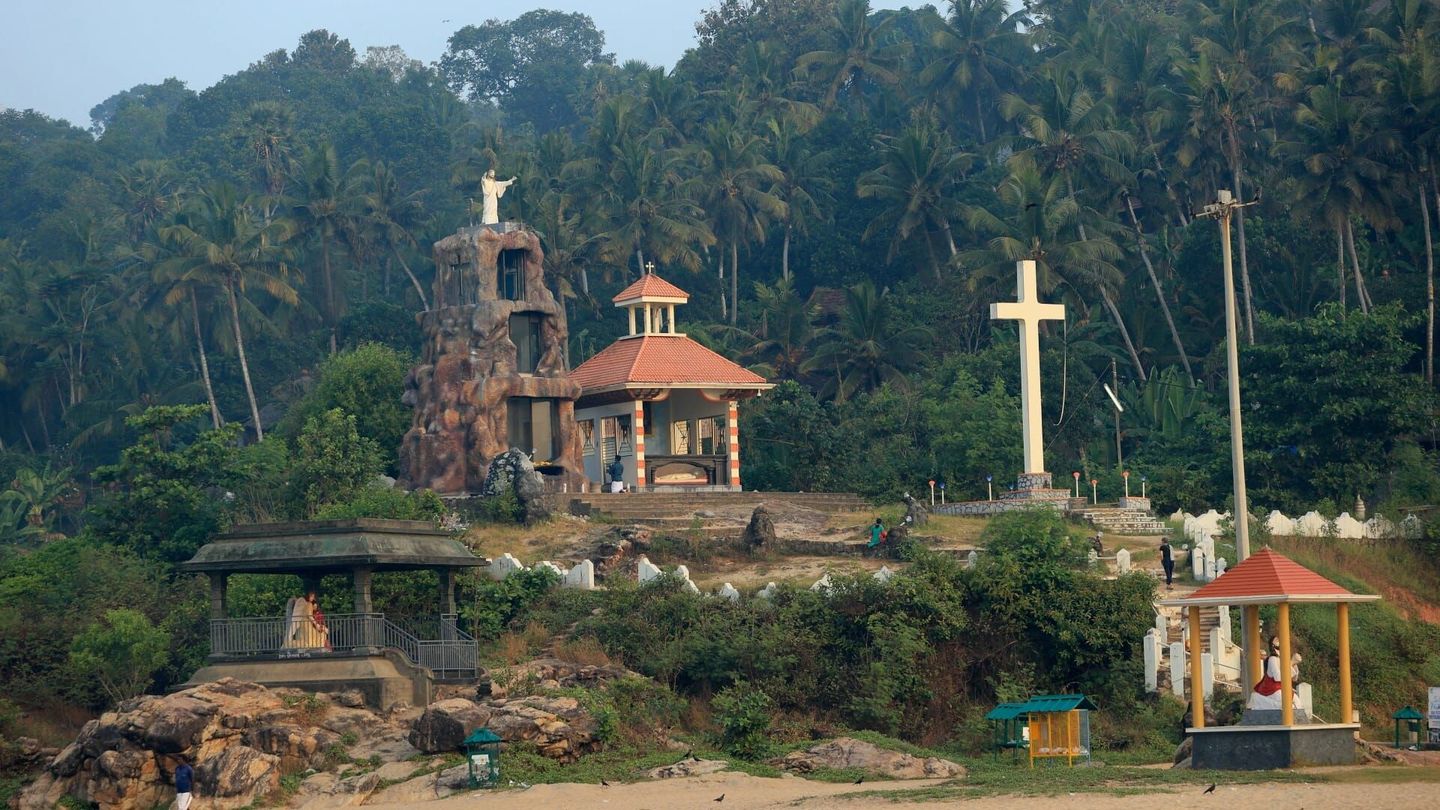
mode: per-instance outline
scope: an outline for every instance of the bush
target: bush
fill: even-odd
[[[410,492],[377,485],[367,486],[352,493],[346,500],[320,507],[314,514],[315,520],[371,518],[438,521],[447,511],[444,502],[432,490],[418,490]]]
[[[319,378],[313,390],[294,406],[277,428],[277,432],[289,439],[297,439],[309,422],[328,411],[338,408],[355,419],[358,435],[383,450],[383,464],[393,470],[401,440],[412,419],[412,411],[401,402],[405,379],[412,361],[409,356],[385,345],[369,343],[330,357],[320,369]]]
[[[712,702],[715,720],[721,727],[720,745],[729,753],[740,758],[754,761],[765,759],[771,755],[774,747],[769,735],[774,704],[770,697],[763,691],[741,680],[718,693]]]
[[[128,609],[107,610],[103,620],[89,625],[72,643],[70,655],[71,663],[82,677],[94,678],[102,687],[112,702],[118,702],[140,693],[151,682],[153,674],[166,660],[169,643],[169,634],[157,628],[140,612]]]

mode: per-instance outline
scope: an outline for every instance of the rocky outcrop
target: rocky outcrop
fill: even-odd
[[[416,722],[410,737],[410,743],[425,754],[458,750],[466,736],[481,727],[487,727],[508,744],[525,743],[533,745],[542,755],[563,762],[574,762],[580,755],[601,749],[596,721],[574,698],[531,696],[512,700],[496,700],[483,704],[458,698],[430,705]]]
[[[707,774],[722,771],[729,767],[728,761],[719,760],[709,760],[694,758],[685,758],[671,765],[658,767],[648,771],[648,776],[652,779],[682,778]]]
[[[49,810],[65,795],[110,810],[128,810],[166,804],[173,799],[173,774],[177,754],[184,754],[195,764],[197,793],[204,798],[206,808],[244,807],[278,787],[280,775],[323,766],[330,750],[347,734],[364,728],[373,732],[385,729],[385,722],[366,710],[332,707],[324,698],[303,700],[296,690],[273,690],[254,684],[224,679],[168,696],[144,696],[121,703],[116,709],[85,725],[76,740],[56,754],[43,773],[13,804],[23,810]],[[330,727],[331,711],[336,722]]]
[[[411,488],[429,488],[444,495],[480,492],[490,461],[510,448],[509,403],[515,397],[527,406],[533,400],[554,400],[554,447],[518,448],[543,460],[578,493],[582,481],[581,440],[574,418],[574,402],[581,390],[569,377],[566,365],[568,330],[564,310],[544,284],[543,256],[538,235],[523,229],[505,231],[483,227],[466,229],[435,244],[435,308],[418,316],[424,339],[421,361],[406,378],[403,401],[415,409],[414,420],[400,447],[401,483]],[[511,339],[511,316],[525,316],[539,325],[533,342],[526,347],[536,352],[534,369],[521,369],[517,339]],[[496,267],[499,261],[518,261],[521,284],[510,287],[511,299],[498,290]]]
[[[966,776],[966,768],[956,763],[935,757],[923,758],[880,748],[872,744],[851,738],[840,737],[805,750],[792,752],[774,761],[778,766],[793,772],[806,773],[819,769],[842,769],[851,768],[894,779],[929,778],[953,778]]]

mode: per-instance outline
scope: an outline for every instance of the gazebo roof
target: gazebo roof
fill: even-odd
[[[624,289],[612,299],[616,306],[622,307],[629,304],[649,302],[672,303],[686,303],[690,297],[684,290],[652,273],[646,273],[639,279]]]
[[[1269,548],[1264,548],[1211,582],[1186,597],[1159,601],[1164,606],[1194,607],[1291,603],[1340,603],[1378,601],[1380,596],[1354,593]]]
[[[1097,710],[1096,705],[1083,694],[1034,695],[1019,707],[1023,713],[1043,713],[1066,712],[1078,709],[1091,710]]]
[[[199,549],[193,558],[179,566],[184,571],[196,573],[294,573],[339,572],[361,567],[385,570],[479,567],[488,562],[474,555],[448,532],[439,529],[429,522],[370,519],[333,520],[241,525],[219,536]]]
[[[620,339],[574,369],[569,376],[582,386],[582,396],[628,387],[664,387],[742,389],[764,390],[774,387],[763,378],[683,335],[667,334],[652,334]]]

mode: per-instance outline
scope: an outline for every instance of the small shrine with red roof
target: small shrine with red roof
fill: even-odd
[[[738,404],[773,387],[766,379],[719,355],[678,331],[675,308],[689,301],[689,294],[651,271],[614,297],[614,306],[627,310],[629,333],[571,371],[571,377],[582,389],[574,411],[583,443],[583,469],[588,480],[610,492],[615,461],[619,457],[619,483],[625,491],[644,491],[672,487],[739,491],[741,487]]]

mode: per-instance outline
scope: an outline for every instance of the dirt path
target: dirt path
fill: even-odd
[[[1268,810],[1348,810],[1361,807],[1408,809],[1435,807],[1434,783],[1336,784],[1277,783],[1218,787],[1214,794],[1202,794],[1203,787],[1188,785],[1173,790],[1125,796],[1085,793],[1045,797],[1000,796],[977,799],[891,804],[882,793],[939,785],[940,779],[855,785],[812,782],[797,778],[761,778],[735,773],[721,773],[692,778],[609,786],[569,784],[541,785],[522,790],[505,790],[483,795],[467,794],[421,805],[429,810],[463,810],[482,804],[488,810],[592,810],[597,807],[618,810],[724,810],[796,807],[817,810],[857,810],[882,804],[919,809],[963,806],[975,810],[1008,810],[1019,807],[1029,810],[1138,810],[1162,807],[1166,810],[1261,808]],[[380,810],[395,810],[409,805],[365,805]],[[713,801],[723,793],[723,803]]]

